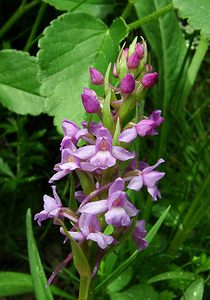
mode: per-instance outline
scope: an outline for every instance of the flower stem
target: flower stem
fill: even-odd
[[[4,24],[0,30],[0,37],[1,39],[8,30],[21,18],[23,14],[27,12],[27,11],[31,9],[41,1],[39,0],[35,0],[27,4],[22,3],[19,7],[6,23]]]
[[[41,21],[46,9],[47,5],[47,3],[42,2],[35,21],[31,31],[29,37],[25,46],[24,51],[28,51],[30,48],[32,44],[31,43],[34,39],[38,29]]]
[[[158,10],[138,20],[129,24],[128,23],[129,31],[136,29],[142,25],[155,19],[167,13],[173,9],[173,4],[171,3]]]
[[[95,289],[94,279],[89,278],[85,277],[80,277],[80,281],[79,296],[78,300],[92,300],[94,299]]]
[[[135,3],[135,0],[128,0],[128,2],[121,16],[122,18],[126,19],[129,15],[132,8]]]

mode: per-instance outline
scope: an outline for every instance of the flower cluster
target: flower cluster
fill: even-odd
[[[149,166],[146,162],[138,161],[137,153],[129,151],[128,146],[138,136],[142,138],[158,134],[157,129],[164,120],[159,109],[137,121],[136,108],[137,104],[141,105],[147,89],[154,85],[158,77],[158,73],[152,71],[152,66],[148,64],[147,46],[145,42],[139,43],[136,38],[129,48],[121,49],[116,63],[113,68],[112,73],[114,77],[110,80],[110,65],[104,77],[96,68],[90,67],[90,80],[93,85],[100,85],[104,87],[104,94],[99,97],[93,89],[85,87],[81,97],[85,111],[89,114],[96,114],[99,119],[98,123],[90,121],[81,123],[81,127],[67,119],[63,120],[62,125],[64,136],[61,142],[61,161],[54,166],[55,174],[50,178],[49,183],[53,183],[65,177],[69,174],[75,178],[76,186],[75,198],[77,202],[77,209],[71,207],[64,207],[56,191],[55,185],[52,186],[53,196],[44,195],[44,210],[34,216],[39,225],[48,218],[54,219],[54,223],[58,225],[60,220],[67,225],[64,229],[61,225],[60,231],[67,239],[71,237],[81,245],[85,242],[87,246],[96,242],[100,251],[119,243],[123,235],[130,235],[140,251],[148,246],[145,239],[146,233],[144,220],[136,221],[139,210],[130,200],[126,193],[126,189],[140,191],[144,186],[155,202],[161,196],[156,184],[166,173],[154,170],[165,160],[159,159],[155,165]],[[116,84],[111,83],[117,80]]]

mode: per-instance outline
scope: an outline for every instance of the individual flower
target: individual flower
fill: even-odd
[[[135,88],[135,79],[133,75],[129,73],[120,81],[120,92],[123,93],[128,94],[132,93]]]
[[[154,200],[156,201],[158,197],[161,198],[161,195],[157,187],[157,184],[160,179],[165,175],[165,172],[154,171],[154,169],[162,163],[165,161],[163,159],[159,159],[155,165],[145,167],[145,165],[144,165],[142,170],[134,170],[135,174],[131,179],[130,183],[128,184],[127,188],[132,189],[137,191],[141,190],[142,187],[145,186],[147,187],[147,190]]]
[[[66,119],[64,119],[62,123],[62,128],[64,133],[64,137],[61,142],[61,146],[60,150],[71,147],[71,143],[76,144],[81,137],[84,137],[88,135],[88,133],[87,129],[80,129],[78,125]]]
[[[165,118],[161,117],[161,112],[160,110],[156,110],[146,119],[141,120],[140,122],[136,124],[131,128],[129,128],[123,131],[120,135],[118,139],[120,142],[124,142],[129,143],[137,137],[137,135],[143,137],[147,135],[152,135],[150,136],[157,135],[158,133],[156,130],[157,127],[161,125],[162,121],[163,123]]]
[[[119,176],[109,188],[108,197],[107,199],[98,201],[90,202],[86,204],[79,209],[79,212],[94,215],[106,212],[105,217],[106,223],[117,227],[126,226],[126,227],[130,225],[130,218],[137,215],[138,211],[133,204],[128,201],[126,197],[126,193],[124,191],[124,181]]]
[[[152,72],[154,73],[149,73],[145,74],[141,80],[142,85],[146,88],[149,88],[153,86],[156,82],[158,78],[158,73],[156,72]]]
[[[94,85],[100,85],[104,83],[104,79],[102,74],[96,69],[92,67],[89,68],[90,73],[91,81]]]
[[[43,210],[35,215],[34,220],[38,220],[37,221],[40,227],[41,226],[41,222],[49,218],[51,218],[58,217],[62,209],[62,204],[60,199],[56,191],[56,186],[52,186],[52,189],[54,198],[47,195],[44,195],[43,199],[44,201],[44,210]]]
[[[140,251],[148,247],[148,242],[144,239],[146,235],[145,222],[144,220],[140,220],[142,221],[137,221],[135,228],[132,234],[132,238],[134,241],[136,245],[138,250]]]
[[[72,172],[73,170],[80,169],[84,171],[91,172],[95,170],[97,168],[88,162],[80,162],[79,158],[76,156],[75,155],[77,149],[72,143],[71,145],[71,150],[70,148],[66,148],[62,150],[61,155],[61,162],[55,165],[54,170],[58,172],[52,176],[49,181],[49,183],[53,183],[52,182],[60,179]]]
[[[100,248],[104,249],[114,242],[114,238],[101,232],[101,227],[96,215],[92,215],[84,213],[82,213],[79,219],[78,225],[77,228],[78,231],[74,231],[72,230],[68,231],[72,238],[79,242],[82,242],[86,240],[91,240],[96,242]],[[63,231],[61,228],[61,232],[63,233]]]
[[[100,104],[96,94],[94,90],[88,88],[84,88],[84,91],[82,95],[81,93],[81,96],[84,108],[85,108],[86,112],[90,113],[94,113],[98,112],[100,108]]]
[[[115,165],[117,159],[121,161],[125,161],[134,158],[134,154],[133,154],[121,147],[112,145],[112,137],[110,133],[105,127],[101,128],[97,131],[97,137],[96,144],[94,145],[88,145],[80,148],[75,152],[75,156],[82,160],[87,160],[91,163],[90,164],[100,169],[106,169]]]

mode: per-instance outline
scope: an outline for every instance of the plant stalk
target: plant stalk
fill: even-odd
[[[169,12],[173,9],[173,4],[171,3],[158,10],[138,20],[129,24],[128,23],[129,31],[139,28],[142,25],[151,21]]]
[[[94,298],[95,290],[95,286],[94,282],[95,280],[90,278],[84,277],[81,276],[80,279],[79,296],[78,300],[93,300]]]
[[[46,9],[47,5],[47,3],[42,2],[39,9],[37,16],[31,31],[29,37],[25,46],[24,51],[28,51],[30,48],[37,32],[41,21]]]
[[[29,10],[33,8],[33,7],[39,3],[40,3],[40,0],[35,0],[27,4],[21,4],[17,10],[15,12],[3,26],[1,27],[0,32],[0,37],[1,39],[8,30],[9,32],[9,30],[22,16],[24,14]]]

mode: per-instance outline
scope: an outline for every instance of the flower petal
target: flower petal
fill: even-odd
[[[48,182],[51,183],[62,178],[71,172],[70,170],[61,170],[63,171],[58,171],[57,173],[52,176]]]
[[[164,172],[152,171],[145,174],[142,174],[144,182],[144,184],[148,187],[153,187],[163,176],[164,178],[165,173]]]
[[[154,186],[152,187],[148,187],[147,190],[154,200],[155,201],[157,201],[157,198],[161,198],[161,195],[157,187],[158,186]]]
[[[129,143],[135,139],[137,135],[137,132],[135,126],[134,127],[124,130],[120,135],[118,139],[118,141],[122,142]]]
[[[126,227],[130,225],[130,218],[126,212],[124,208],[120,207],[112,207],[105,215],[106,223],[117,227],[126,226]]]
[[[78,212],[83,213],[91,214],[92,215],[96,215],[104,212],[107,211],[107,200],[99,200],[101,201],[96,201],[88,203],[81,208],[79,208]]]
[[[138,191],[143,187],[143,179],[142,175],[138,175],[140,176],[134,176],[133,178],[128,185],[127,188],[130,189]]]
[[[113,194],[115,192],[119,191],[123,191],[124,189],[124,182],[121,177],[118,177],[110,187],[109,190],[109,196]]]
[[[144,174],[152,171],[153,170],[162,163],[166,161],[165,160],[161,158],[162,159],[159,159],[155,165],[151,166],[149,166],[145,168],[142,170],[142,174]]]
[[[87,236],[87,240],[92,240],[96,242],[100,248],[104,249],[114,241],[114,238],[111,236],[107,236],[104,234],[100,232],[96,232],[98,233],[91,233]]]
[[[78,149],[78,150],[73,154],[77,157],[84,160],[88,159],[94,155],[95,153],[95,146],[93,145],[87,145],[89,146],[85,146]]]
[[[131,159],[133,159],[135,156],[135,154],[128,151],[121,147],[117,146],[113,146],[113,148],[112,153],[115,158],[121,161],[125,161]]]
[[[57,203],[55,199],[47,195],[44,195],[43,199],[44,201],[44,210],[49,213],[50,212],[58,207]]]
[[[124,208],[127,214],[131,217],[135,216],[137,215],[139,211],[132,203],[127,200],[126,200]]]
[[[43,210],[39,213],[35,214],[34,219],[35,221],[36,219],[40,227],[42,222],[43,221],[49,218],[48,213],[44,210]]]
[[[111,154],[109,151],[98,151],[92,158],[91,156],[90,163],[93,165],[101,169],[106,169],[110,167],[115,165],[116,164],[116,160]]]

